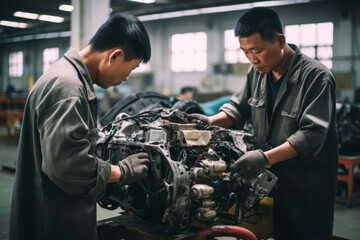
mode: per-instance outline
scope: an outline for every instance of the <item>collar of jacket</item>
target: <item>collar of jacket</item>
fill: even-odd
[[[283,81],[283,82],[287,82],[294,83],[294,84],[298,83],[301,70],[301,66],[303,65],[303,58],[302,54],[297,46],[293,44],[288,44],[295,52],[295,53],[289,68],[288,69],[285,77]],[[265,94],[267,84],[266,83],[266,74],[260,74],[259,77],[260,82],[262,82],[261,88],[261,92]],[[252,65],[251,68],[254,71],[256,71]],[[287,84],[283,84],[281,85],[285,85]],[[281,90],[280,93],[282,92]]]
[[[287,82],[291,83],[296,84],[299,82],[299,78],[301,70],[303,63],[303,58],[302,54],[296,45],[290,44],[289,45],[295,52],[295,53],[289,68],[288,69],[285,77],[281,85],[276,99],[273,108],[273,112],[275,111],[279,103],[285,94],[287,90]],[[268,89],[266,78],[266,74],[260,74],[259,79],[261,83],[261,94],[263,95],[263,99],[265,99],[268,97],[265,95],[268,91],[267,87]]]
[[[77,51],[76,51],[72,48],[70,48],[65,54],[65,58],[74,66],[82,79],[81,79],[87,91],[88,100],[90,101],[96,99],[96,96],[93,84],[89,73],[85,64],[82,60],[80,56]]]
[[[295,52],[295,53],[290,66],[288,70],[287,75],[286,77],[288,82],[294,83],[296,84],[299,80],[300,73],[301,69],[302,64],[303,66],[303,58],[302,54],[296,45],[292,44],[288,44]]]

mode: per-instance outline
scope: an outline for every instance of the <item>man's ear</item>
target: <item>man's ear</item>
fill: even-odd
[[[279,42],[281,48],[285,48],[284,47],[286,43],[286,39],[284,35],[283,34],[279,34],[276,36]]]
[[[123,57],[124,55],[124,53],[122,49],[118,48],[114,49],[113,48],[110,52],[109,59],[110,62],[114,62],[112,61],[116,60],[116,58]]]

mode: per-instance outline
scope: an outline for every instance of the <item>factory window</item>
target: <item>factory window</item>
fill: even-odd
[[[325,23],[290,25],[285,26],[285,35],[288,43],[292,43],[298,46],[303,53],[311,57],[320,61],[330,69],[332,68],[333,46],[333,23],[329,22],[325,22]]]
[[[9,76],[12,77],[22,77],[23,73],[23,52],[21,51],[17,51],[19,52],[14,52],[10,53],[9,58]]]
[[[47,48],[43,50],[43,72],[45,72],[52,64],[58,60],[59,56],[59,48]]]
[[[142,63],[138,66],[140,67],[138,67],[131,72],[133,73],[146,73],[150,72],[151,68],[151,66],[149,62],[145,63]]]
[[[224,55],[224,59],[225,63],[235,64],[236,63],[249,63],[249,61],[246,57],[244,53],[240,48],[239,42],[237,37],[234,34],[234,29],[224,30],[224,48],[225,50]]]
[[[194,32],[196,33],[175,34],[171,36],[171,68],[173,72],[197,72],[206,71],[207,67],[207,34],[204,32]]]

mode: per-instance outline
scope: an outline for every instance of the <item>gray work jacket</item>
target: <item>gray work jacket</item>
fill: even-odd
[[[96,199],[104,191],[111,169],[109,164],[93,155],[98,135],[98,131],[96,127],[96,97],[90,76],[84,63],[76,51],[70,49],[65,56],[51,66],[49,70],[41,76],[34,86],[27,100],[24,115],[19,143],[18,156],[12,202],[10,230],[11,239],[78,239],[97,239],[96,226]]]
[[[289,45],[296,51],[292,62],[281,84],[271,115],[268,114],[268,108],[271,100],[268,95],[269,91],[266,74],[261,74],[252,67],[249,71],[245,82],[233,95],[230,103],[223,105],[220,110],[225,112],[232,120],[235,126],[241,130],[246,119],[253,119],[254,132],[259,144],[259,148],[265,151],[280,145],[287,141],[295,148],[300,156],[273,165],[270,170],[278,176],[278,190],[275,194],[275,233],[276,239],[331,239],[335,193],[337,178],[338,154],[338,144],[335,118],[336,114],[335,81],[329,70],[320,63],[302,54],[295,45]]]

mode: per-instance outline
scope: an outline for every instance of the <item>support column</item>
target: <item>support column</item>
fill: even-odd
[[[89,41],[95,33],[100,26],[107,20],[109,16],[110,0],[72,0],[72,5],[75,7],[71,15],[71,45],[74,49],[78,51],[82,49],[87,46]]]

